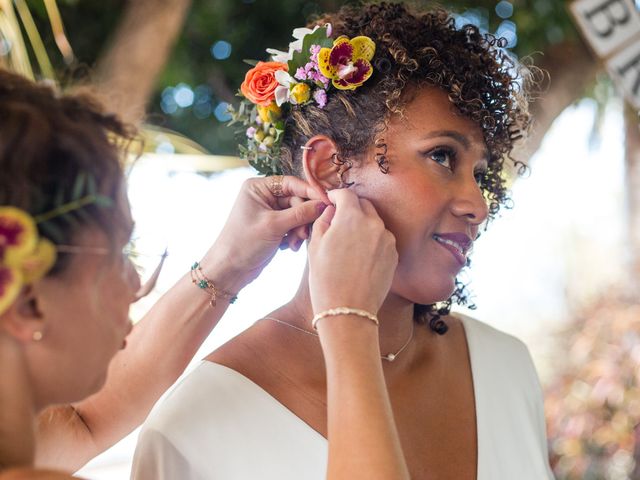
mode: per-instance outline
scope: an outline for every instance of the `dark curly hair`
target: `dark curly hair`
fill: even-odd
[[[515,142],[526,134],[529,124],[528,101],[529,75],[504,51],[505,41],[483,33],[474,24],[456,28],[454,16],[440,7],[421,13],[402,3],[385,3],[343,7],[337,13],[324,15],[315,20],[312,25],[332,24],[335,36],[344,35],[350,38],[361,35],[370,37],[377,45],[373,62],[374,72],[371,78],[355,91],[331,91],[326,107],[322,109],[313,104],[294,108],[286,119],[281,151],[284,173],[301,175],[301,147],[315,134],[325,134],[337,143],[342,158],[361,158],[371,147],[394,115],[401,115],[405,106],[412,100],[411,91],[422,86],[435,86],[443,90],[460,113],[481,127],[489,153],[488,169],[480,185],[489,207],[489,220],[495,218],[501,206],[510,204],[505,177],[505,161],[520,170],[525,167],[510,156]],[[415,306],[415,319],[420,323],[428,323],[435,332],[443,335],[448,329],[441,317],[448,315],[453,302],[471,307],[464,283],[457,279],[455,292],[444,303]],[[381,171],[385,174],[388,166],[377,158]],[[336,123],[335,118],[344,118],[349,120]]]
[[[105,113],[99,103],[88,95],[60,95],[50,86],[38,84],[11,72],[0,70],[0,185],[0,205],[11,205],[35,215],[51,211],[76,196],[85,196],[92,192],[108,200],[109,205],[89,204],[80,209],[38,224],[39,234],[58,244],[72,242],[75,236],[89,226],[99,227],[113,244],[117,232],[129,226],[120,208],[116,208],[124,184],[123,155],[134,136],[134,130],[120,121],[115,115]],[[68,264],[68,255],[58,255],[56,263],[48,274],[54,275],[63,271]],[[79,184],[79,176],[88,180]]]

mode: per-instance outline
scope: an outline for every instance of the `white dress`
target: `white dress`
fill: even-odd
[[[186,377],[150,415],[141,431],[133,463],[132,478],[136,480],[250,480],[319,480],[325,478],[328,447],[326,439],[314,430],[263,389],[241,374],[225,366],[205,361]],[[473,319],[462,317],[469,348],[476,408],[478,447],[477,480],[544,480],[553,478],[547,459],[547,446],[541,388],[527,348],[521,341]]]

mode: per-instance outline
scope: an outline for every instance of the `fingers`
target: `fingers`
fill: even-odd
[[[281,176],[281,195],[275,196],[272,190],[272,186],[274,181],[274,177],[256,178],[252,180],[253,184],[262,190],[267,192],[280,203],[280,199],[288,197],[298,197],[306,199],[318,200],[328,204],[330,202],[326,193],[322,189],[315,188],[305,181],[299,178],[292,176]]]
[[[336,208],[332,205],[328,205],[324,210],[322,214],[313,224],[313,238],[321,238],[331,225],[331,222],[336,212]]]
[[[299,238],[303,239],[307,238],[306,229],[306,225],[312,223],[320,216],[326,205],[322,201],[314,200],[304,201],[300,199],[292,200],[291,207],[286,209],[272,212],[272,224],[279,234],[283,235],[290,231],[300,227],[299,233]]]

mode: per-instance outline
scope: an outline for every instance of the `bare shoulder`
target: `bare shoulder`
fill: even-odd
[[[231,368],[254,382],[283,403],[287,404],[291,391],[307,389],[309,385],[324,381],[324,362],[319,340],[313,333],[306,334],[295,328],[289,328],[279,323],[263,320],[256,323],[251,327],[207,356],[205,360]],[[296,385],[296,389],[291,389],[290,385]]]
[[[459,312],[455,312],[450,314],[447,318],[447,322],[457,324],[459,329],[465,334],[468,343],[479,341],[485,344],[500,348],[506,348],[515,352],[527,352],[528,356],[528,349],[524,342],[518,338],[510,334],[500,330],[484,322],[472,317]]]
[[[270,323],[263,321],[259,321],[208,355],[204,360],[225,366],[234,370],[262,386],[269,380],[278,369],[280,365],[286,364],[287,348],[288,339],[285,332]]]

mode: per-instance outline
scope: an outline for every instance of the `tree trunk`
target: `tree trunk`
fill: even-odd
[[[108,110],[116,112],[126,121],[137,124],[144,118],[145,108],[152,95],[156,80],[166,63],[183,24],[192,0],[130,0],[109,46],[98,62],[94,84],[92,90],[101,98]]]
[[[629,276],[628,284],[630,288],[629,294],[636,297],[640,292],[640,124],[637,112],[627,105],[624,112],[625,132],[625,172],[627,211],[628,244]]]
[[[585,92],[594,82],[600,67],[586,47],[581,41],[563,42],[549,48],[540,59],[534,58],[536,66],[542,69],[547,76],[546,81],[541,84],[542,90],[537,99],[531,104],[531,111],[534,121],[532,131],[526,142],[515,151],[515,158],[526,163],[539,148],[547,132],[556,118],[569,106],[583,97]]]

